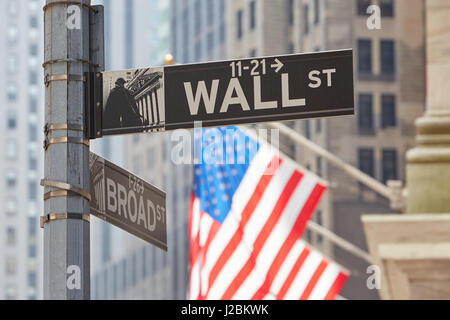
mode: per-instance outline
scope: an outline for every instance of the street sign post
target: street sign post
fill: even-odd
[[[107,135],[172,130],[182,128],[194,128],[194,122],[202,121],[202,127],[221,126],[250,123],[349,115],[354,114],[353,69],[353,50],[340,50],[334,51],[233,60],[217,62],[193,64],[104,72],[91,77],[93,97],[91,101],[91,117],[99,120],[91,122],[89,133],[91,139]]]
[[[166,251],[167,251],[167,243],[166,194],[162,191],[134,175],[119,167],[99,156],[91,152],[89,159],[91,187],[91,206],[90,213],[95,216],[124,230]]]

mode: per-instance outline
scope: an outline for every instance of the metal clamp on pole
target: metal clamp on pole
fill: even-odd
[[[40,217],[40,228],[44,228],[45,224],[46,224],[51,221],[64,220],[69,220],[67,219],[76,220],[83,220],[87,222],[90,222],[90,216],[87,214],[81,213],[77,213],[67,212],[65,213],[51,213]]]
[[[51,75],[47,74],[44,78],[44,82],[46,87],[48,87],[52,81],[73,81],[86,82],[86,78],[84,76],[80,75],[76,75],[70,74],[71,75],[65,74],[61,74]]]
[[[83,63],[91,65],[96,68],[100,67],[99,66],[99,64],[97,64],[91,61],[82,59],[52,59],[54,60],[49,60],[44,62],[42,65],[43,69],[44,68],[49,64],[62,63],[64,62],[69,63]]]
[[[45,136],[49,136],[47,135],[52,131],[72,131],[83,132],[83,128],[82,125],[74,124],[69,124],[65,123],[63,124],[46,124],[43,129]]]
[[[54,181],[47,179],[42,179],[40,183],[42,185],[40,186],[55,188],[60,190],[50,192],[44,195],[44,200],[48,200],[50,198],[55,197],[70,196],[74,196],[78,195],[84,198],[89,201],[91,200],[91,194],[78,187],[71,185],[67,183]]]
[[[55,144],[71,143],[76,144],[82,144],[89,147],[90,145],[89,139],[80,138],[76,137],[62,137],[58,138],[46,138],[43,143],[43,147],[46,151],[50,145]]]
[[[56,5],[76,5],[88,8],[90,10],[94,13],[97,14],[98,12],[93,6],[79,2],[71,1],[57,1],[55,2],[49,3],[44,6],[43,9],[44,13],[48,8],[50,8]]]

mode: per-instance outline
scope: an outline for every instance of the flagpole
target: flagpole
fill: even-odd
[[[398,200],[397,198],[393,199],[392,190],[388,187],[371,177],[350,165],[345,162],[328,151],[309,140],[288,127],[280,123],[267,123],[268,126],[279,130],[290,138],[315,152],[328,160],[366,185],[370,187],[382,195],[392,200],[390,201]],[[311,220],[307,224],[307,228],[323,236],[336,245],[360,258],[370,264],[374,264],[374,261],[370,254],[346,240],[324,227]]]
[[[387,186],[341,159],[330,152],[283,124],[279,123],[266,123],[267,126],[277,129],[291,139],[309,149],[325,159],[374,191],[383,196],[391,201],[391,209],[402,211],[404,209],[406,202],[405,195],[403,194],[401,186],[398,185],[397,181],[392,181],[393,183]]]
[[[374,264],[374,261],[370,254],[337,235],[326,228],[318,224],[311,220],[307,224],[307,228],[323,236],[336,245],[349,252],[362,259],[370,264]]]

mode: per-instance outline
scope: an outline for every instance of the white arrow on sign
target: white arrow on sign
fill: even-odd
[[[284,65],[278,58],[275,58],[275,62],[276,62],[275,64],[271,64],[271,68],[276,68],[275,71],[277,74],[279,71]]]

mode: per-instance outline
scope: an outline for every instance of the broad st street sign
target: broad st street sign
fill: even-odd
[[[207,63],[191,64],[129,70],[104,72],[95,76],[91,88],[91,127],[89,137],[96,138],[105,135],[172,130],[180,128],[194,128],[194,122],[201,121],[204,127],[299,119],[348,115],[354,114],[353,67],[353,50],[335,51],[233,60]]]
[[[167,251],[167,241],[166,198],[165,193],[132,174],[91,152],[89,161],[90,169],[91,191],[90,213],[95,216],[124,230],[166,251]]]

